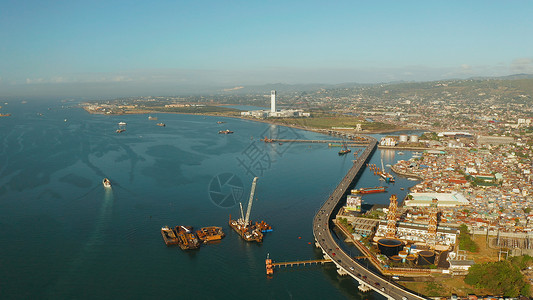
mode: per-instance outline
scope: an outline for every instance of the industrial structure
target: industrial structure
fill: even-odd
[[[276,111],[276,92],[277,91],[273,90],[271,92],[271,108],[270,112],[273,113],[277,112]]]
[[[385,236],[388,238],[395,238],[396,234],[396,221],[397,201],[397,197],[394,193],[390,198],[390,202],[389,209],[387,216],[387,228]]]
[[[267,118],[271,117],[277,118],[300,117],[310,117],[310,113],[305,112],[301,109],[276,109],[276,91],[272,89],[270,96],[270,110],[261,110],[245,111],[241,112],[241,116],[244,116],[258,118]]]

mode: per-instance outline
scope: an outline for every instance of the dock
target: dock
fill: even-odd
[[[260,139],[268,143],[272,142],[289,143],[326,143],[330,144],[341,143],[343,142],[339,140],[310,140],[290,139]],[[348,140],[350,141],[346,141],[346,143],[353,146],[354,145],[368,145],[370,141],[364,140],[357,141],[355,140]]]
[[[271,263],[272,267],[284,267],[303,266],[317,264],[322,264],[332,262],[332,260],[328,259],[320,259],[316,260],[309,260],[297,261],[281,262],[277,262]]]

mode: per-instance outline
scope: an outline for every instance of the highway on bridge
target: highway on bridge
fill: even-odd
[[[347,174],[322,206],[315,216],[313,223],[313,232],[317,247],[321,248],[326,258],[331,260],[335,263],[341,274],[346,273],[354,278],[362,285],[372,289],[389,299],[401,300],[410,299],[429,299],[407,290],[403,287],[369,270],[359,263],[347,253],[343,251],[332,236],[331,222],[335,209],[352,184],[355,178],[363,171],[368,160],[374,152],[377,146],[377,140],[368,136],[369,144],[367,147],[354,162],[354,164]]]

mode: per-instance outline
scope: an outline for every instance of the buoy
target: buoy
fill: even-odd
[[[301,237],[298,237],[298,239],[301,239]]]

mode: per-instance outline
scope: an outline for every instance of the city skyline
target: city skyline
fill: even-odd
[[[240,2],[224,3],[208,1],[190,3],[158,1],[154,3],[104,2],[78,3],[62,2],[40,3],[14,1],[5,3],[0,15],[0,36],[4,42],[0,48],[0,96],[70,95],[75,96],[136,95],[145,92],[163,94],[207,87],[226,87],[274,83],[298,84],[307,83],[333,84],[347,82],[370,83],[398,81],[424,81],[481,76],[502,76],[520,73],[533,73],[532,41],[528,38],[533,32],[533,20],[527,15],[533,7],[532,2],[474,1],[466,3],[457,1],[428,3],[383,1],[379,3],[341,2],[328,6],[318,2],[289,2],[274,1],[257,3]]]

